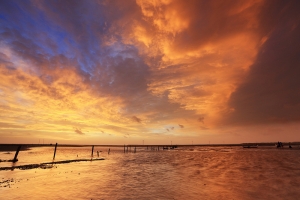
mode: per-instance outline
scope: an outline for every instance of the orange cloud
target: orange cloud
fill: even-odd
[[[146,139],[157,142],[175,137],[183,141],[190,141],[192,137],[209,141],[209,137],[220,138],[222,133],[233,139],[244,125],[264,123],[285,123],[298,121],[298,96],[297,61],[298,49],[297,36],[299,32],[299,14],[297,5],[293,2],[253,1],[211,1],[191,0],[187,1],[175,0],[138,0],[136,1],[121,1],[79,2],[75,4],[68,2],[35,2],[35,6],[20,2],[16,4],[3,4],[0,10],[10,22],[3,21],[0,49],[0,126],[1,136],[8,138],[45,137],[69,141],[93,141],[97,138],[111,142],[140,141]],[[43,21],[35,17],[38,13],[43,13]],[[24,12],[7,12],[17,10],[21,6]],[[282,77],[284,73],[287,78]]]
[[[117,121],[121,117],[119,111],[122,106],[122,101],[115,98],[113,100],[95,93],[89,86],[84,83],[81,76],[73,68],[63,68],[50,71],[46,76],[39,76],[25,71],[21,68],[11,68],[2,64],[0,76],[1,82],[0,86],[1,104],[2,111],[0,115],[2,119],[1,126],[2,131],[9,131],[12,127],[15,132],[26,130],[30,132],[50,133],[53,135],[58,135],[62,132],[69,135],[69,139],[78,137],[71,135],[73,127],[77,127],[75,133],[84,128],[90,131],[86,135],[99,132],[102,125],[109,123],[118,126],[122,126]],[[114,133],[119,134],[113,130],[102,128],[103,130],[107,130]],[[26,69],[26,63],[24,63],[24,69]]]
[[[169,102],[177,103],[184,109],[195,111],[197,114],[206,116],[205,121],[210,126],[214,126],[220,118],[220,113],[230,109],[227,104],[229,98],[231,94],[242,81],[254,60],[260,46],[261,36],[257,32],[259,22],[258,17],[262,5],[262,1],[245,2],[234,2],[223,4],[220,2],[210,2],[196,1],[192,3],[183,5],[183,1],[138,1],[137,3],[141,8],[148,25],[143,28],[139,24],[139,29],[145,30],[149,27],[153,28],[151,40],[148,32],[144,31],[137,34],[139,38],[148,38],[145,43],[149,51],[149,56],[162,55],[156,59],[162,59],[158,62],[149,61],[152,76],[149,77],[148,90],[153,94],[159,96],[167,94]]]

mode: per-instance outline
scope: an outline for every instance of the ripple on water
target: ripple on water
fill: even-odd
[[[234,148],[224,151],[220,148],[207,148],[203,151],[199,148],[192,151],[182,149],[178,151],[147,151],[125,154],[120,151],[114,151],[111,147],[111,153],[104,161],[62,164],[57,166],[57,168],[28,170],[0,171],[0,186],[7,186],[0,188],[2,199],[40,199],[45,197],[49,199],[200,199],[247,199],[297,199],[300,194],[298,187],[300,183],[300,175],[299,162],[300,151],[295,150],[277,151],[273,149],[248,149]],[[29,158],[24,163],[39,159],[40,153],[42,162],[47,161],[44,157],[52,157],[53,150],[48,152],[44,149],[37,149],[32,153],[23,154],[21,158]],[[68,158],[89,156],[91,149],[67,149],[62,152],[69,155],[60,156],[59,158]]]

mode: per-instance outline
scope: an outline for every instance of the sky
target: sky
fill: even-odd
[[[300,141],[300,1],[296,0],[217,0],[213,1],[201,0],[93,0],[86,1],[48,0],[0,0],[0,143],[47,143],[80,144],[219,144],[255,142],[287,142]]]

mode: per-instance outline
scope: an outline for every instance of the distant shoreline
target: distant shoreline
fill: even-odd
[[[177,147],[190,147],[194,146],[203,147],[210,147],[229,146],[227,147],[234,146],[276,146],[274,145],[278,142],[271,142],[267,143],[250,143],[230,144],[172,144],[174,145],[167,144],[161,145],[163,144],[157,145],[153,144],[149,145],[134,144],[130,144],[124,145],[127,147],[156,147],[172,147],[170,146]],[[31,150],[30,149],[30,148],[39,147],[51,147],[56,145],[54,144],[0,144],[0,152],[16,151],[19,145],[22,145],[21,151]],[[63,147],[89,147],[93,146],[98,147],[123,147],[125,146],[123,145],[90,145],[70,144],[58,144],[58,146]],[[293,146],[299,146],[300,142],[291,142],[290,145]],[[284,147],[285,146],[289,146],[289,142],[283,142]]]
[[[24,151],[29,150],[32,148],[37,147],[51,147],[56,145],[54,144],[55,145],[51,144],[0,144],[0,152],[15,151],[17,150],[18,146],[22,146],[20,151]],[[71,147],[77,147],[88,146],[92,146],[90,145],[59,145],[58,143],[58,146]]]

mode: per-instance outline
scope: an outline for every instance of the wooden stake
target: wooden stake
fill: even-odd
[[[91,157],[93,157],[94,146],[93,144],[92,149]]]
[[[17,157],[19,152],[21,148],[21,145],[19,145],[16,152],[14,157],[13,162],[17,162],[18,161]]]
[[[54,153],[53,160],[55,160],[56,151],[57,147],[57,143],[56,142]]]

